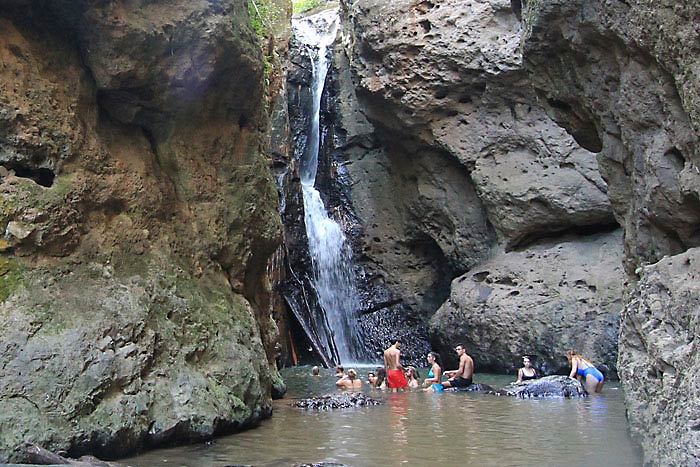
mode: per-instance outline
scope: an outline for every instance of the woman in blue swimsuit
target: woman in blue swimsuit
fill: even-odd
[[[591,361],[579,354],[575,350],[571,349],[567,351],[567,358],[571,364],[572,368],[569,377],[576,377],[583,382],[586,391],[590,394],[598,393],[602,392],[604,381],[604,375],[595,367]]]
[[[430,366],[428,377],[424,381],[422,385],[426,391],[441,392],[443,391],[443,386],[441,383],[442,369],[440,363],[440,356],[438,353],[430,351],[427,356],[427,360]]]

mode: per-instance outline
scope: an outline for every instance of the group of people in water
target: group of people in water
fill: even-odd
[[[414,366],[403,367],[400,363],[400,352],[401,342],[397,338],[391,346],[384,351],[384,367],[378,367],[375,372],[369,372],[367,382],[372,388],[398,390],[409,388],[421,388],[426,391],[442,392],[446,388],[463,388],[471,385],[474,371],[474,361],[467,353],[464,344],[457,344],[454,349],[459,358],[459,365],[457,369],[451,370],[444,370],[439,353],[430,351],[426,357],[429,368],[427,376],[422,382],[418,371]],[[579,379],[588,393],[593,394],[601,392],[605,381],[604,374],[589,360],[571,348],[567,353],[567,358],[571,365],[570,377]],[[336,386],[345,389],[357,390],[362,388],[363,383],[357,374],[356,369],[350,369],[345,373],[344,368],[339,364],[336,368]],[[518,370],[517,380],[510,384],[515,384],[539,378],[539,374],[533,365],[529,356],[522,356],[523,367]],[[313,367],[312,373],[318,376],[320,371],[318,367]],[[443,376],[448,377],[443,382]]]

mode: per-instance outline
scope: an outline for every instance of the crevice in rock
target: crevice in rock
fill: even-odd
[[[403,303],[403,299],[394,299],[392,300],[374,303],[369,307],[365,309],[361,310],[356,314],[360,315],[364,315],[374,313],[381,310],[385,309],[398,304]]]
[[[56,175],[55,172],[47,168],[35,168],[29,167],[16,163],[5,163],[1,165],[9,170],[14,170],[15,176],[29,179],[42,186],[47,187],[52,187]]]
[[[602,151],[602,144],[593,118],[583,109],[575,108],[570,104],[561,100],[549,98],[547,102],[550,108],[554,113],[554,120],[566,129],[580,146],[594,153],[598,153]]]
[[[605,223],[578,226],[573,226],[558,230],[531,232],[524,235],[507,245],[505,250],[506,252],[517,251],[522,251],[535,244],[545,240],[568,236],[575,236],[582,237],[594,235],[602,233],[608,233],[620,228],[619,224],[615,222]]]
[[[665,153],[666,158],[673,164],[674,168],[676,168],[678,172],[682,171],[685,165],[685,159],[679,149],[674,147],[670,149]]]

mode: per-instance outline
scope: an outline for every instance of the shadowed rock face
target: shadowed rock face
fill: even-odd
[[[700,241],[698,226],[700,219],[700,155],[698,141],[700,130],[700,83],[697,33],[698,3],[688,2],[636,0],[625,2],[599,2],[541,0],[528,1],[523,13],[526,36],[524,44],[525,62],[542,101],[550,104],[549,112],[585,146],[599,151],[600,168],[609,186],[609,195],[616,216],[625,231],[625,269],[632,278],[642,277],[627,301],[621,325],[618,370],[627,392],[628,415],[634,434],[639,437],[645,452],[645,462],[656,465],[693,465],[698,463],[697,394],[694,389],[699,370],[692,353],[698,310],[693,290],[697,281],[696,251]]]
[[[119,2],[4,2],[0,9],[0,156],[1,228],[8,232],[0,258],[0,462],[20,460],[16,446],[26,440],[74,455],[89,451],[108,458],[159,444],[203,439],[254,423],[271,412],[271,387],[280,381],[274,365],[275,325],[266,309],[270,292],[264,275],[267,259],[279,243],[280,231],[276,191],[260,149],[262,137],[263,59],[243,1],[136,2],[128,7]]]

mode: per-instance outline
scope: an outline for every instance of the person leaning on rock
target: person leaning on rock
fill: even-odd
[[[466,350],[463,344],[459,344],[455,346],[455,350],[459,356],[459,368],[456,370],[448,370],[442,373],[450,378],[441,384],[446,388],[454,387],[459,388],[466,387],[472,384],[472,380],[474,369],[474,364],[473,360],[466,352]]]
[[[584,387],[589,394],[593,394],[602,392],[605,379],[603,374],[595,367],[591,361],[579,354],[573,349],[569,349],[567,352],[567,358],[572,367],[569,377],[572,378],[576,377],[583,383]]]

